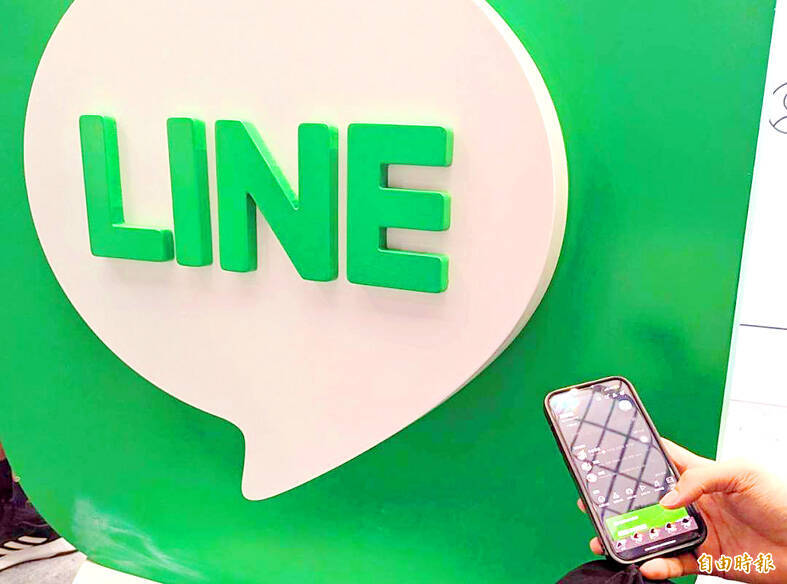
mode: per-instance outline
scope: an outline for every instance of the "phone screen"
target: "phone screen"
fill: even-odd
[[[552,412],[556,431],[562,435],[568,461],[585,490],[587,502],[595,508],[608,537],[607,543],[622,560],[633,560],[678,546],[699,537],[701,519],[693,508],[666,509],[657,503],[676,482],[677,478],[632,390],[625,381],[615,378],[584,387],[574,388],[553,394],[547,403]]]

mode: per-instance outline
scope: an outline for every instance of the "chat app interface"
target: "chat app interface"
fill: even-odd
[[[574,389],[557,394],[550,399],[550,406],[570,454],[570,462],[587,488],[591,504],[595,506],[610,536],[617,552],[652,553],[695,535],[698,528],[696,520],[683,508],[668,511],[657,503],[675,483],[677,479],[655,440],[654,435],[639,409],[628,385],[620,380],[611,380],[588,388]]]

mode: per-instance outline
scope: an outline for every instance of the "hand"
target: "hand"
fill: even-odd
[[[772,553],[776,569],[768,574],[757,573],[753,564],[749,574],[739,571],[720,572],[713,566],[715,576],[756,584],[775,584],[787,582],[787,486],[774,476],[745,461],[716,462],[701,457],[667,440],[663,440],[667,452],[681,474],[675,488],[664,496],[659,504],[671,509],[694,503],[706,522],[708,534],[704,543],[695,550],[697,557],[706,552],[716,560],[723,554],[731,558],[745,552],[755,559],[760,552]],[[656,580],[672,578],[698,573],[698,561],[692,553],[649,560],[640,567],[644,577]],[[603,556],[603,550],[598,538],[593,538],[589,544],[593,552]],[[579,507],[584,512],[584,505],[579,501]]]

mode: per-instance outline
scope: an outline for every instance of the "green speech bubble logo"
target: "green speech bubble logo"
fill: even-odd
[[[244,495],[252,500],[275,496],[338,466],[396,433],[461,389],[495,357],[524,326],[547,288],[560,250],[565,220],[567,180],[562,136],[550,97],[529,55],[504,22],[485,2],[470,0],[379,2],[194,1],[188,7],[151,0],[123,4],[76,0],[52,36],[37,73],[30,100],[25,133],[25,165],[30,207],[47,259],[70,300],[95,333],[130,367],[167,393],[236,424],[245,435]]]

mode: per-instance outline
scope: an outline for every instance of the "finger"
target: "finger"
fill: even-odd
[[[585,506],[583,501],[580,499],[577,500],[577,505],[581,512],[582,511],[583,513],[587,513],[587,510]]]
[[[640,569],[642,575],[651,580],[664,580],[697,573],[697,563],[696,558],[690,554],[683,554],[676,557],[664,558],[659,558],[645,562]]]
[[[661,438],[663,444],[668,455],[678,469],[681,474],[690,468],[707,464],[713,462],[705,458],[701,457],[669,440],[664,438]]]
[[[739,463],[733,462],[723,462],[688,468],[680,477],[674,489],[669,492],[661,499],[660,504],[667,508],[675,508],[687,505],[694,502],[703,495],[713,493],[725,493],[729,494],[744,491],[751,482],[750,470]]]
[[[592,552],[597,555],[604,555],[603,548],[598,538],[594,536],[590,541],[589,545]]]

